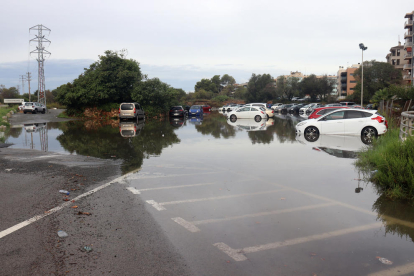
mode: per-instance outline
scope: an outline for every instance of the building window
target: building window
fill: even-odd
[[[353,72],[352,74],[351,72],[350,76],[354,76]]]
[[[350,81],[350,83],[356,83],[356,81]]]
[[[400,56],[400,49],[397,49],[397,56]]]
[[[355,90],[355,88],[350,88],[350,90]]]
[[[396,65],[395,59],[392,59],[392,65]]]
[[[398,58],[397,63],[397,65],[400,65],[400,60]]]

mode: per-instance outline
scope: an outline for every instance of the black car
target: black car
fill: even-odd
[[[288,111],[289,113],[294,114],[298,114],[301,107],[302,107],[306,104],[299,104],[295,105],[289,108]]]
[[[175,106],[171,108],[169,112],[169,116],[172,117],[183,117],[187,114],[186,110],[184,110],[182,106]]]
[[[287,110],[294,106],[294,104],[286,104],[282,106],[279,110],[280,113],[286,113],[289,111]]]

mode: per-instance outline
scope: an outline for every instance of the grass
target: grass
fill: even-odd
[[[6,114],[10,112],[11,111],[16,111],[16,107],[15,106],[11,107],[1,107],[0,110],[0,125],[4,125],[4,126],[8,127],[11,125],[6,121],[8,120],[3,120],[2,117],[8,115]]]
[[[66,111],[62,112],[56,117],[61,118],[73,118],[69,116],[66,112]]]
[[[361,170],[371,177],[371,181],[375,183],[380,191],[384,192],[387,197],[394,199],[414,199],[414,137],[409,137],[403,142],[399,137],[399,127],[392,127],[387,134],[380,137],[365,151],[360,154],[356,164]],[[376,173],[372,173],[375,169]]]

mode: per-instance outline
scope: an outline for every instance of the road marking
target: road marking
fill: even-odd
[[[160,211],[165,210],[167,210],[162,206],[169,205],[179,204],[186,203],[191,203],[204,201],[217,200],[230,198],[234,198],[248,196],[264,194],[274,193],[286,190],[288,189],[280,189],[278,190],[266,191],[253,193],[249,193],[233,195],[223,196],[213,197],[194,199],[185,200],[166,202],[158,203],[153,200],[147,200],[147,203],[151,204],[155,208]]]
[[[307,242],[316,241],[329,238],[336,237],[343,235],[364,231],[377,228],[382,226],[382,223],[375,223],[372,224],[350,228],[333,231],[320,234],[313,235],[306,237],[302,237],[284,241],[271,243],[257,246],[248,247],[241,249],[234,249],[223,243],[215,243],[214,245],[236,261],[243,261],[248,259],[244,254],[258,252],[266,250],[274,249],[287,246],[295,245]]]
[[[203,173],[187,174],[179,174],[161,175],[146,175],[140,176],[130,177],[126,180],[130,180],[147,179],[159,178],[174,177],[191,176],[205,174],[216,174],[216,172],[207,172]]]
[[[172,220],[178,223],[191,232],[198,232],[201,230],[195,225],[200,225],[204,224],[235,220],[240,219],[256,217],[279,214],[287,213],[292,212],[308,210],[318,208],[326,207],[336,205],[335,203],[326,203],[324,204],[320,204],[300,207],[288,209],[278,210],[273,211],[256,213],[230,217],[216,219],[212,219],[195,221],[191,222],[187,221],[180,217],[172,218]]]
[[[179,224],[191,232],[199,232],[200,230],[199,228],[194,225],[194,224],[183,219],[179,217],[175,217],[177,218],[172,218],[172,220]]]
[[[113,184],[121,181],[130,174],[135,173],[135,171],[133,171],[129,173],[115,179],[91,190],[74,198],[70,201],[64,203],[47,211],[43,214],[39,215],[37,215],[31,218],[13,226],[0,232],[0,239],[1,239],[10,234],[35,222],[52,214],[62,209],[71,205],[72,205],[72,201],[77,201],[96,192],[105,188]]]
[[[383,276],[402,275],[412,275],[414,271],[414,263],[410,263],[405,265],[399,266],[385,270],[369,274],[368,276]]]
[[[159,187],[155,188],[137,189],[133,187],[128,187],[127,189],[131,191],[134,194],[141,194],[141,192],[146,191],[159,190],[168,189],[183,188],[192,187],[210,185],[219,184],[221,183],[216,182],[213,182],[209,183],[205,183],[197,184],[185,185],[171,186]]]

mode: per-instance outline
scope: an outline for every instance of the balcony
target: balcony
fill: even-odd
[[[404,48],[408,48],[413,46],[413,42],[411,41],[406,42],[404,44]]]
[[[341,88],[346,90],[347,88],[347,84],[345,83],[344,82],[341,86]]]
[[[408,60],[412,59],[412,55],[413,57],[412,52],[408,52],[404,55],[404,59],[407,60]]]
[[[341,82],[346,82],[347,81],[347,77],[341,77]]]
[[[411,37],[413,36],[413,32],[411,31],[407,31],[406,33],[405,31],[404,38]]]
[[[413,20],[407,20],[404,25],[404,28],[409,28],[413,26]]]
[[[403,67],[404,70],[411,70],[412,68],[412,64],[405,64]]]
[[[411,80],[411,75],[403,75],[403,80]]]

